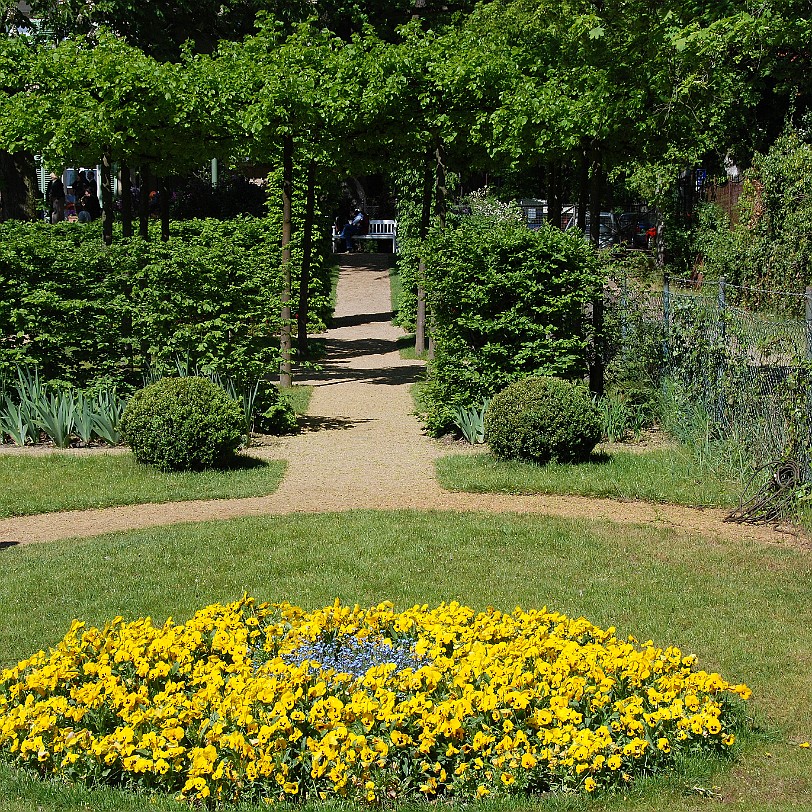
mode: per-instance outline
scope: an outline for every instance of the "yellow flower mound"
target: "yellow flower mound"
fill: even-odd
[[[614,631],[543,609],[479,612],[455,603],[396,612],[389,602],[367,609],[336,604],[309,613],[290,604],[258,605],[247,596],[235,604],[207,606],[186,623],[155,626],[149,617],[128,623],[118,616],[101,630],[76,622],[54,651],[38,653],[0,674],[0,753],[12,763],[70,779],[176,793],[189,801],[303,799],[342,796],[371,804],[409,796],[466,798],[556,790],[597,790],[666,768],[680,750],[726,751],[734,742],[736,696],[747,699],[750,690],[695,668],[694,660],[673,647],[664,649],[615,637]],[[359,675],[301,658],[318,644],[338,647],[354,663],[360,652],[400,652],[409,664],[378,663]]]

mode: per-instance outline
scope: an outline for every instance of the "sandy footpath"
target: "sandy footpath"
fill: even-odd
[[[55,513],[0,520],[0,544],[48,541],[177,523],[302,512],[320,512],[359,509],[405,509],[534,513],[593,520],[667,527],[724,539],[748,539],[807,546],[806,540],[767,528],[753,528],[723,523],[724,511],[570,496],[523,496],[451,493],[441,490],[434,477],[434,460],[454,450],[423,435],[412,408],[409,386],[421,377],[423,362],[401,359],[396,344],[403,331],[391,324],[388,268],[371,255],[347,257],[341,270],[334,327],[326,333],[327,359],[319,373],[298,382],[315,386],[305,432],[251,451],[254,455],[287,461],[287,469],[279,490],[272,495],[239,499],[181,502]]]

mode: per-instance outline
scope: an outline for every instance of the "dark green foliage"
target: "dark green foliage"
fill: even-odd
[[[771,297],[767,291],[778,290],[799,294],[810,281],[809,255],[812,250],[812,151],[808,133],[788,129],[774,144],[766,155],[755,155],[753,169],[748,171],[739,203],[738,222],[731,228],[728,219],[715,204],[706,204],[699,209],[699,225],[694,238],[695,249],[704,255],[704,272],[707,279],[716,279],[721,276],[734,285],[748,287],[754,290],[730,289],[727,294],[730,301],[751,306],[797,313],[793,300]]]
[[[414,186],[410,190],[407,186],[399,195],[397,211],[398,227],[398,244],[399,252],[396,257],[397,271],[400,276],[401,288],[395,320],[396,324],[409,332],[414,332],[416,318],[419,258],[422,244],[419,238],[420,226],[420,203],[409,199],[408,192],[414,193]],[[409,181],[416,183],[419,189],[419,178],[416,173],[404,173]]]
[[[168,242],[118,241],[108,249],[101,245],[98,223],[85,224],[3,223],[0,227],[0,374],[12,377],[17,366],[37,367],[43,381],[59,379],[82,386],[105,375],[118,383],[139,384],[147,369],[174,370],[176,357],[187,358],[198,368],[243,380],[261,377],[277,365],[281,281],[279,271],[279,232],[268,219],[238,218],[229,221],[193,220],[173,224],[172,238]],[[330,271],[317,265],[311,283],[311,328],[320,329],[330,312]]]
[[[485,413],[486,439],[494,455],[506,459],[521,459],[543,464],[551,461],[564,462],[584,462],[601,437],[602,429],[599,414],[584,386],[551,377],[529,377],[514,382],[493,398]]]
[[[153,465],[163,472],[172,471],[199,470],[224,466],[240,443],[244,417],[240,408],[225,392],[208,379],[199,377],[164,378],[135,393],[129,401],[121,419],[121,429],[124,437],[139,462]]]
[[[262,217],[266,209],[267,192],[266,187],[252,182],[240,174],[224,172],[220,176],[217,187],[212,187],[210,176],[190,175],[181,183],[174,186],[170,211],[172,220],[210,217],[225,219],[243,215]]]
[[[421,395],[430,432],[438,434],[448,430],[452,424],[455,407],[477,404],[505,388],[511,381],[533,374],[553,374],[574,379],[585,371],[587,358],[584,307],[600,288],[601,278],[594,253],[582,238],[545,226],[537,231],[529,231],[516,217],[464,216],[430,239],[426,287],[432,317],[435,357],[429,368],[429,379]]]
[[[294,409],[285,398],[281,395],[277,386],[270,382],[263,380],[258,382],[257,391],[254,407],[254,430],[261,433],[276,435],[289,434],[298,431],[298,425]]]

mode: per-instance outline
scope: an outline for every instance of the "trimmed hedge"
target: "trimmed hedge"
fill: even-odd
[[[511,381],[537,373],[572,378],[580,377],[587,370],[587,333],[583,310],[601,288],[602,276],[595,253],[579,235],[564,233],[546,225],[534,232],[517,220],[474,215],[461,217],[431,238],[428,248],[426,289],[431,311],[435,358],[429,365],[428,380],[420,395],[429,432],[440,435],[451,428],[455,407],[475,405],[503,390]]]
[[[37,367],[42,380],[62,380],[81,386],[101,377],[111,377],[116,383],[139,384],[148,369],[173,370],[176,358],[189,359],[194,366],[241,380],[256,379],[278,364],[281,283],[278,230],[266,219],[241,217],[230,221],[194,220],[173,224],[173,237],[167,242],[134,239],[103,247],[98,224],[2,223],[0,229],[0,374],[13,377],[17,366]],[[329,268],[315,268],[311,285],[311,329],[322,329],[331,311]]]
[[[586,460],[602,434],[601,420],[585,386],[550,377],[528,377],[512,383],[492,399],[485,413],[485,429],[486,439],[493,454],[504,459],[521,459],[543,464],[551,461],[564,462],[581,462]]]
[[[137,392],[130,398],[121,419],[120,428],[138,463],[153,465],[163,472],[197,470],[224,466],[239,445],[242,437],[241,430],[245,420],[242,410],[223,390],[207,378],[191,377],[164,378]]]

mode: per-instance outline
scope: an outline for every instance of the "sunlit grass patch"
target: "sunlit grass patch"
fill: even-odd
[[[735,504],[738,496],[738,482],[722,479],[706,471],[700,471],[690,455],[678,448],[666,448],[637,453],[618,451],[606,454],[597,453],[586,463],[537,465],[529,462],[501,460],[489,454],[447,456],[436,460],[439,483],[448,490],[481,493],[489,492],[523,494],[569,494],[703,506],[729,506]]]
[[[231,466],[225,469],[194,472],[162,473],[153,467],[140,464],[128,453],[59,454],[0,454],[0,517],[6,517],[64,510],[95,508],[146,503],[255,496],[273,493],[278,487],[285,469],[285,462],[260,460],[247,455],[236,455]]]
[[[812,652],[808,631],[812,618],[808,589],[812,566],[808,553],[793,546],[721,541],[658,529],[521,516],[407,512],[389,513],[355,512],[204,523],[118,534],[75,542],[9,547],[0,552],[4,568],[0,572],[0,663],[9,666],[38,648],[56,644],[75,617],[100,626],[119,613],[129,620],[148,614],[157,620],[190,617],[200,605],[237,599],[246,590],[264,601],[294,600],[309,608],[327,605],[338,595],[347,603],[368,606],[390,598],[399,608],[454,598],[475,608],[547,605],[576,618],[582,615],[601,626],[617,625],[618,632],[676,644],[706,667],[753,688],[752,713],[770,735],[747,734],[733,771],[714,760],[679,762],[672,774],[592,798],[561,795],[492,801],[481,807],[496,812],[530,809],[559,812],[584,808],[668,811],[714,807],[713,796],[742,809],[810,809],[810,752],[798,747],[812,732],[812,688],[808,678]],[[181,808],[170,800],[28,780],[20,771],[0,766],[0,795],[10,812],[58,812],[84,808],[123,812]],[[242,808],[254,812],[262,807],[246,803]],[[417,803],[403,808],[428,809]],[[341,810],[356,808],[341,801]]]

